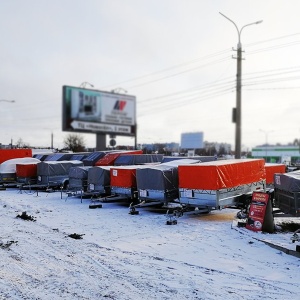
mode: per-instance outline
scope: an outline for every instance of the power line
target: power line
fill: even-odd
[[[229,52],[231,50],[229,49],[225,49],[227,50],[222,50],[218,52],[204,56],[205,57],[196,58],[190,61],[178,64],[161,70],[157,71],[151,73],[126,80],[113,84],[108,85],[103,87],[103,89],[120,85],[122,85],[129,82],[136,81],[146,78],[163,73],[164,73],[171,70],[181,68],[181,67],[189,65],[199,61],[206,60],[212,58],[216,56],[222,55]]]
[[[228,49],[211,54],[207,55],[203,57],[194,59],[190,61],[186,62],[173,66],[154,72],[144,75],[140,76],[113,84],[107,85],[104,89],[108,87],[113,87],[117,85],[121,85],[127,83],[141,80],[142,79],[146,79],[153,76],[159,75],[166,72],[187,66],[203,60],[207,60],[214,57],[225,54],[232,49]],[[217,61],[210,63],[204,64],[203,66],[199,66],[194,68],[163,76],[159,78],[155,79],[151,79],[145,82],[133,85],[127,88],[134,88],[146,85],[147,84],[159,81],[168,78],[175,76],[201,68],[205,66],[226,60],[226,57]],[[250,55],[265,51],[268,51],[284,47],[292,46],[296,44],[297,46],[300,42],[298,41],[295,42],[277,45],[266,48],[250,51],[248,54]],[[268,42],[300,35],[300,33],[294,33],[296,34],[287,35],[263,41],[252,43],[245,46],[252,46]]]
[[[143,112],[139,113],[139,117],[142,117],[158,111],[158,110],[167,109],[171,110],[179,107],[184,106],[188,103],[189,105],[192,104],[207,100],[213,98],[214,98],[227,94],[232,93],[232,88],[226,88],[228,89],[221,90],[217,92],[204,96],[200,98],[197,95],[196,97],[180,99],[180,101],[169,101],[163,105],[160,105],[156,107],[152,107],[149,109]]]

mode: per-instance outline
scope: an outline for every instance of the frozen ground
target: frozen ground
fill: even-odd
[[[208,215],[187,214],[178,219],[178,225],[167,226],[165,213],[141,208],[139,215],[128,215],[128,205],[113,203],[104,203],[103,208],[89,209],[90,200],[83,200],[82,204],[79,198],[61,196],[60,192],[29,194],[13,189],[0,192],[0,214],[1,220],[0,247],[0,299],[157,299],[290,299],[299,299],[300,277],[300,259],[268,246],[258,239],[285,243],[288,247],[295,248],[297,244],[290,241],[291,234],[269,234],[255,233],[232,225],[236,210],[215,211]],[[26,221],[16,216],[25,211],[36,220]],[[74,239],[68,236],[74,233],[80,235],[83,239]]]

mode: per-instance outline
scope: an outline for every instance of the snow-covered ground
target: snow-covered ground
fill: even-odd
[[[0,215],[1,219],[0,248],[0,299],[158,299],[299,299],[300,285],[300,259],[264,244],[260,239],[282,241],[292,248],[298,244],[290,241],[291,234],[270,234],[256,233],[232,225],[237,211],[231,209],[213,212],[207,215],[189,213],[178,219],[178,225],[166,225],[166,217],[164,213],[150,209],[140,209],[140,215],[129,215],[128,204],[112,203],[104,203],[103,208],[89,209],[90,200],[86,199],[81,203],[80,198],[61,196],[60,192],[50,193],[42,192],[31,194],[14,189],[0,190]],[[34,217],[35,221],[26,221],[16,216],[26,211],[27,215]],[[68,236],[75,233],[82,236],[82,239],[74,239]]]

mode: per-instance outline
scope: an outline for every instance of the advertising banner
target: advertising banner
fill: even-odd
[[[247,229],[254,231],[262,231],[263,226],[265,219],[266,211],[269,200],[269,194],[260,192],[253,192],[252,199],[250,207],[248,220],[246,226]]]
[[[111,134],[134,136],[136,132],[136,100],[135,96],[114,93],[68,86],[63,86],[63,131],[69,131]]]

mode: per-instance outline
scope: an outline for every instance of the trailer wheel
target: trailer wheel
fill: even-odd
[[[64,182],[63,185],[63,190],[68,190],[69,186],[69,181],[68,180]]]
[[[130,211],[129,214],[134,215],[138,215],[139,213],[140,212],[136,210],[135,207],[130,207]]]
[[[90,206],[89,204],[89,209],[91,209],[102,208],[102,204],[91,204]]]
[[[166,225],[177,225],[177,220],[167,220],[166,223]]]

